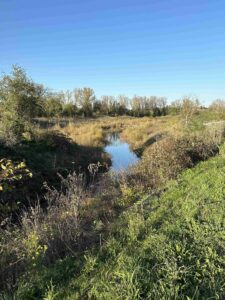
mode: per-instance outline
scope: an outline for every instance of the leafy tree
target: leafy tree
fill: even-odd
[[[113,108],[114,108],[113,105],[115,101],[115,98],[113,96],[109,96],[105,95],[101,97],[101,112],[106,115],[109,115],[114,113]]]
[[[62,94],[58,93],[55,93],[49,92],[46,98],[44,108],[45,106],[45,113],[47,117],[52,117],[61,115],[61,114],[63,110],[63,98]]]
[[[32,126],[31,119],[35,116],[42,110],[43,104],[43,97],[45,93],[43,86],[35,83],[27,77],[25,70],[18,66],[13,66],[11,75],[4,75],[0,80],[0,94],[1,116],[0,132],[1,136],[7,144],[11,144],[15,143],[21,140],[24,133],[28,132],[32,135]]]
[[[35,83],[27,77],[25,70],[18,66],[14,65],[12,69],[12,74],[3,76],[0,81],[0,100],[3,105],[4,109],[11,110],[11,111],[16,110],[18,116],[23,118],[30,119],[35,116],[40,108],[43,104],[43,96],[45,92],[43,86]]]
[[[76,89],[74,94],[76,102],[81,109],[85,117],[87,117],[92,116],[93,110],[93,106],[95,99],[95,97],[94,90],[90,88],[86,87],[82,89]]]
[[[67,103],[63,104],[63,110],[62,112],[63,116],[70,117],[72,117],[76,115],[77,113],[77,109],[76,105],[71,102],[69,103]]]

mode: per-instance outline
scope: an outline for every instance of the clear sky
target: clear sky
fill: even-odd
[[[219,0],[135,0],[39,0],[35,1],[27,0],[0,0],[0,71],[9,72],[11,65],[16,63],[25,68],[30,76],[36,81],[44,84],[51,88],[58,90],[72,89],[78,87],[89,86],[93,88],[98,96],[105,94],[113,95],[124,94],[130,96],[134,94],[147,95],[167,96],[170,101],[189,94],[197,95],[204,104],[216,98],[225,98],[225,0]]]

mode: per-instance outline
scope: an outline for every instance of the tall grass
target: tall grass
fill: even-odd
[[[135,149],[142,147],[147,144],[149,139],[155,135],[162,133],[166,135],[170,135],[175,136],[181,135],[182,131],[182,123],[179,117],[165,116],[167,117],[153,118],[143,118],[138,122],[133,122],[123,130],[121,136]]]
[[[80,145],[89,146],[101,146],[103,145],[104,137],[104,133],[102,127],[97,124],[86,124],[88,123],[76,125],[72,123],[68,123],[70,124],[63,128],[62,128],[56,125],[54,129],[58,130],[70,138],[75,142]]]
[[[141,118],[129,117],[100,118],[95,120],[78,121],[74,123],[72,122],[65,126],[56,125],[54,128],[69,137],[74,141],[79,144],[88,146],[92,145],[97,146],[102,146],[104,142],[105,133],[112,131],[121,131],[121,138],[125,139],[133,148],[137,148],[143,146],[143,145],[152,135],[163,132],[174,135],[178,134],[182,129],[182,125],[179,117],[174,117],[168,116],[166,117],[155,118],[145,117]]]

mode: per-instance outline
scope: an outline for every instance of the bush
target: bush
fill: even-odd
[[[130,173],[128,176],[131,185],[137,185],[139,190],[141,185],[145,188],[156,189],[163,186],[168,180],[173,179],[185,168],[193,167],[197,162],[208,159],[211,156],[213,156],[218,153],[219,149],[217,144],[215,141],[208,139],[203,136],[202,137],[196,136],[185,136],[181,138],[171,138],[173,137],[166,138],[152,145],[145,150],[141,161],[135,167],[131,168]]]
[[[18,191],[23,188],[23,187],[29,180],[33,176],[29,169],[27,169],[25,162],[16,163],[11,160],[1,159],[0,162],[0,220],[5,218],[15,212],[19,207],[23,203],[21,203],[18,195]],[[1,222],[4,224],[4,221]]]
[[[26,168],[26,164],[23,162],[16,164],[15,164],[10,160],[5,159],[1,159],[0,162],[0,192],[5,192],[10,191],[15,187],[14,184],[16,181],[20,181],[25,178],[30,177],[32,177],[32,173]]]
[[[22,227],[27,240],[27,245],[29,245],[29,237],[35,236],[41,243],[37,245],[42,253],[44,248],[47,250],[45,256],[45,261],[49,263],[53,260],[65,255],[65,253],[73,253],[78,245],[79,236],[81,235],[81,208],[82,202],[85,196],[84,189],[84,181],[82,175],[77,176],[75,173],[69,176],[65,179],[61,176],[62,184],[62,191],[57,191],[56,189],[46,186],[47,191],[45,198],[48,204],[45,211],[38,205],[28,213],[25,213],[22,219]]]

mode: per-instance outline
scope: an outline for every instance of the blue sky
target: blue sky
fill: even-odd
[[[36,81],[56,90],[71,89],[78,87],[89,86],[93,88],[98,96],[105,94],[148,95],[167,96],[169,100],[177,99],[185,95],[193,94],[198,96],[203,103],[208,103],[218,97],[225,98],[225,0],[219,0],[204,1],[200,0],[179,1],[175,0],[85,0],[81,1],[73,0],[40,0],[36,1],[24,0],[0,0],[0,72],[9,72],[12,64],[17,63],[26,69],[28,74]]]

